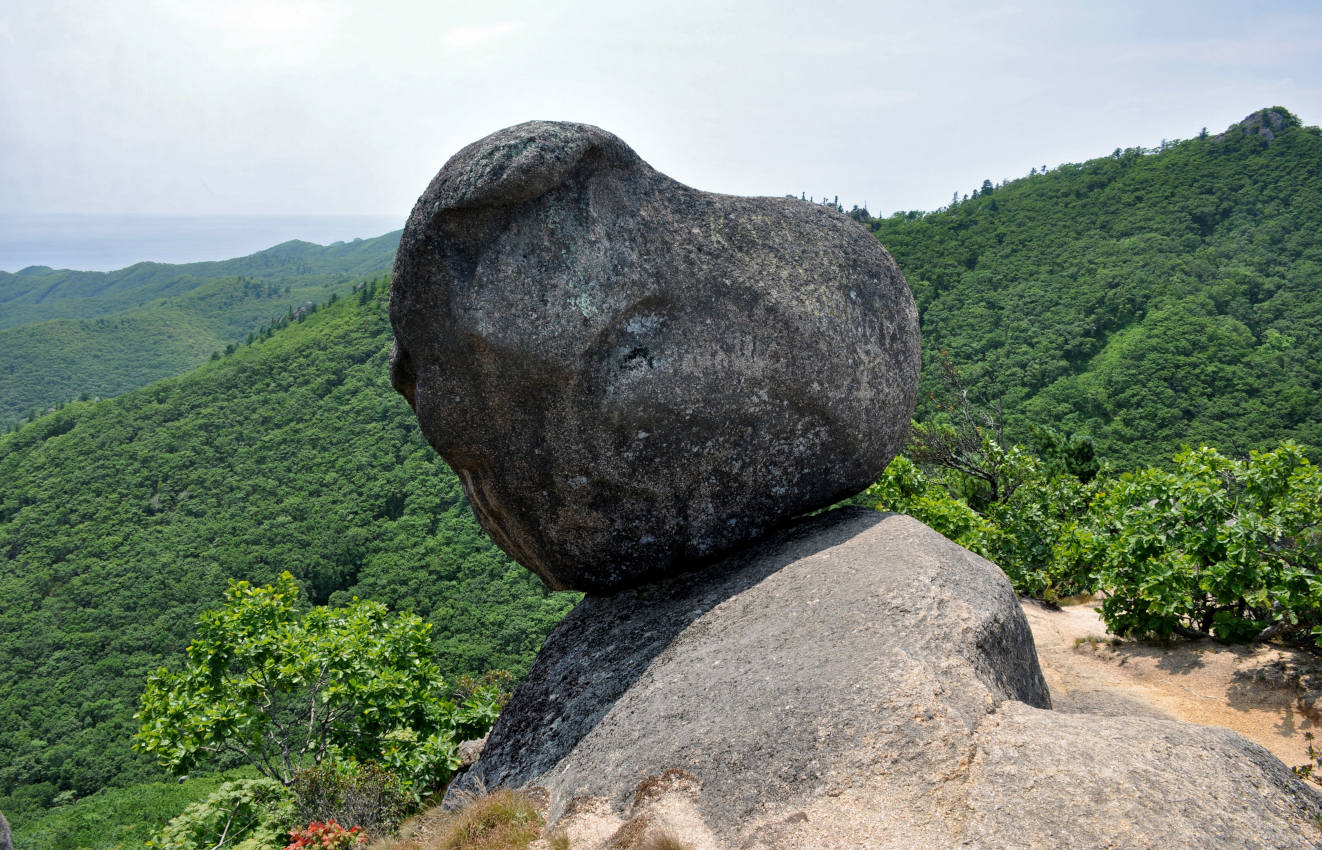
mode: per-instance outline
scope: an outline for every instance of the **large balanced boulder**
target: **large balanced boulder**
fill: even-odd
[[[787,198],[750,198],[699,192],[650,168],[620,138],[583,124],[532,122],[502,130],[463,149],[446,163],[416,204],[401,239],[391,290],[391,318],[397,340],[391,380],[414,408],[426,438],[459,475],[478,520],[504,550],[552,587],[603,592],[639,583],[712,558],[792,518],[854,494],[876,479],[903,442],[914,403],[920,357],[915,303],[893,260],[868,231],[833,209]]]
[[[662,831],[677,833],[690,848],[979,848],[1308,847],[1322,835],[1310,819],[1322,812],[1319,800],[1274,757],[1231,732],[1148,718],[1102,718],[1053,712],[1024,614],[1002,571],[906,516],[846,508],[801,521],[723,559],[716,570],[680,575],[608,596],[587,596],[550,636],[527,678],[502,713],[477,764],[454,784],[450,799],[483,787],[534,786],[547,790],[552,831],[568,832],[571,847],[629,848]]]

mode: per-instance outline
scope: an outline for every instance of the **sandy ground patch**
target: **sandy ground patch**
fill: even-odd
[[[1322,665],[1310,654],[1274,647],[1229,647],[1210,641],[1180,641],[1164,644],[1115,639],[1107,633],[1091,601],[1054,610],[1032,600],[1024,600],[1024,609],[1032,629],[1041,665],[1056,709],[1069,712],[1163,717],[1228,728],[1265,747],[1290,767],[1307,762],[1305,732],[1314,729],[1314,721],[1298,705],[1298,674],[1322,670]]]

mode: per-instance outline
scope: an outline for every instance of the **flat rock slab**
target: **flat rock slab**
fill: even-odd
[[[1124,718],[1042,711],[1009,702],[978,731],[967,783],[966,814],[959,837],[965,846],[981,848],[1112,848],[1164,850],[1184,847],[1270,850],[1322,847],[1322,803],[1317,795],[1267,750],[1226,729],[1144,717]]]
[[[588,596],[549,637],[532,670],[498,720],[482,756],[451,792],[505,786],[540,786],[549,793],[550,818],[584,847],[626,847],[649,830],[668,829],[689,836],[693,847],[797,848],[1307,846],[1321,835],[1310,819],[1322,811],[1316,796],[1267,752],[1232,733],[1148,718],[1104,718],[1053,713],[1023,612],[1002,571],[908,517],[847,508],[804,520],[726,558],[717,570],[685,574],[609,596]]]
[[[397,341],[391,372],[393,384],[412,404],[427,440],[457,472],[476,516],[500,547],[554,588],[605,592],[656,578],[727,551],[794,517],[833,504],[873,483],[904,441],[916,394],[919,359],[918,317],[910,291],[892,258],[868,230],[831,208],[787,198],[748,198],[697,191],[650,168],[621,139],[589,125],[533,121],[500,131],[463,149],[445,165],[416,204],[402,236],[391,289],[391,318]]]

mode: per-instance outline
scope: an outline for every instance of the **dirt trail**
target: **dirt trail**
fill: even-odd
[[[1290,767],[1307,762],[1305,733],[1315,725],[1299,707],[1294,675],[1319,668],[1317,660],[1305,653],[1271,647],[1229,647],[1210,641],[1183,641],[1166,644],[1117,640],[1107,634],[1091,601],[1054,610],[1027,599],[1024,604],[1043,670],[1056,710],[1085,713],[1155,716],[1229,728],[1268,749]]]

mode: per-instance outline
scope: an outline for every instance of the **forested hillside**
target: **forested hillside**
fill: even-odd
[[[179,654],[194,633],[196,613],[219,603],[229,577],[267,583],[289,569],[316,603],[359,596],[417,612],[435,624],[434,635],[448,673],[524,668],[545,634],[574,601],[574,595],[546,593],[536,579],[497,550],[472,519],[454,476],[420,437],[411,410],[388,386],[385,363],[391,341],[382,287],[375,285],[194,371],[111,400],[73,403],[0,439],[0,752],[0,809],[19,821],[65,791],[79,797],[101,787],[160,776],[147,760],[131,753],[132,718],[147,672]]]
[[[1166,143],[1159,150],[1117,149],[1111,156],[1067,165],[995,186],[989,180],[969,197],[933,214],[909,213],[871,222],[876,234],[895,256],[913,289],[922,317],[926,388],[933,391],[941,370],[930,367],[943,349],[960,366],[974,391],[1004,403],[1011,436],[1024,441],[1030,422],[1093,435],[1102,455],[1122,466],[1162,462],[1184,444],[1211,444],[1237,455],[1293,438],[1313,447],[1322,446],[1322,132],[1277,107],[1253,115],[1225,133]]]
[[[19,824],[47,806],[108,786],[161,778],[156,768],[129,750],[133,714],[148,671],[178,656],[193,635],[197,612],[217,606],[231,577],[265,584],[290,569],[315,604],[360,596],[427,617],[448,673],[525,668],[544,635],[575,599],[552,593],[498,551],[474,523],[453,475],[420,438],[414,417],[385,379],[390,336],[380,280],[399,238],[392,235],[326,249],[293,242],[240,260],[172,267],[144,264],[107,274],[30,269],[0,278],[0,382],[0,425],[39,404],[70,403],[0,438],[0,807]],[[1275,108],[1227,131],[1042,171],[998,186],[989,182],[942,211],[869,221],[908,277],[922,314],[926,390],[918,418],[930,421],[938,398],[951,398],[934,363],[947,351],[974,392],[1005,406],[1009,442],[1027,442],[1033,423],[1094,436],[1100,457],[1122,468],[1167,463],[1180,444],[1210,444],[1233,456],[1294,438],[1314,452],[1322,443],[1322,133]],[[1018,504],[1004,509],[1018,523],[985,547],[1008,564],[1051,524]],[[950,506],[951,494],[899,463],[892,471],[895,504]],[[200,362],[198,369],[130,392],[126,390]],[[986,531],[965,505],[957,518]],[[98,403],[71,398],[127,393]],[[292,313],[309,300],[320,309]]]
[[[294,240],[246,257],[222,261],[176,265],[141,263],[115,272],[86,272],[33,267],[14,274],[0,273],[0,427],[55,404],[82,398],[114,396],[164,377],[178,375],[282,316],[327,300],[331,293],[346,294],[367,276],[378,275],[390,267],[399,236],[398,232],[371,239],[321,246]]]

